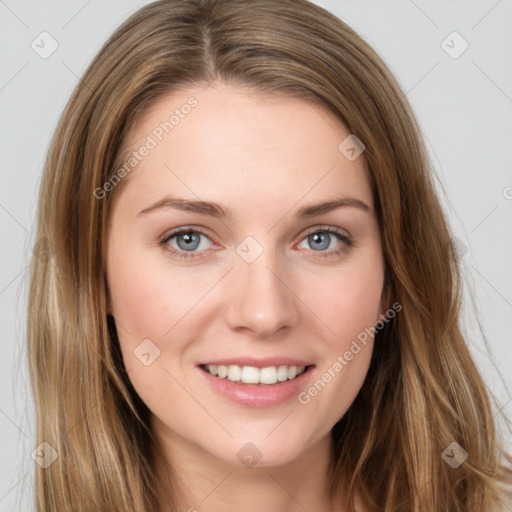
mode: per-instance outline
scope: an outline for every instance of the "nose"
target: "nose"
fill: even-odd
[[[230,276],[230,286],[233,291],[230,295],[230,301],[227,312],[227,322],[232,329],[240,331],[245,330],[251,331],[253,335],[259,338],[269,338],[280,329],[297,325],[299,318],[299,300],[294,290],[288,273],[283,272],[283,261],[280,265],[269,251],[264,251],[256,261],[249,263],[238,257]]]

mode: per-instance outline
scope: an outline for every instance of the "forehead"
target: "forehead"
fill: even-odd
[[[131,158],[133,165],[124,184],[126,188],[152,199],[166,192],[178,192],[189,197],[214,194],[219,199],[226,197],[243,197],[260,205],[288,196],[296,202],[306,193],[311,200],[316,195],[354,193],[371,204],[372,200],[363,157],[350,161],[340,149],[340,145],[350,134],[335,116],[319,105],[295,98],[264,94],[243,88],[216,84],[206,89],[193,87],[171,93],[155,102],[131,129],[123,144],[121,160],[125,163]]]

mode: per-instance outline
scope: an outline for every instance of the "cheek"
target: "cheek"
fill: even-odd
[[[169,293],[165,294],[166,287],[164,280],[158,278],[154,272],[150,272],[142,265],[132,265],[130,260],[125,260],[115,268],[109,277],[109,284],[111,296],[113,316],[123,329],[133,337],[136,342],[141,336],[150,338],[158,335],[163,327],[162,310],[168,305]]]
[[[198,277],[190,273],[184,273],[182,269],[173,269],[165,263],[165,258],[159,257],[150,257],[142,252],[128,251],[131,256],[113,261],[109,273],[109,286],[111,298],[113,317],[132,335],[134,341],[153,337],[158,340],[163,337],[187,310],[197,297]]]
[[[384,275],[383,270],[379,265],[372,266],[360,264],[362,265],[351,265],[341,269],[337,273],[330,272],[328,279],[318,279],[319,276],[309,282],[304,295],[310,298],[308,304],[314,312],[327,327],[330,335],[325,338],[332,343],[333,348],[341,350],[361,333],[373,326],[380,319],[381,309],[381,299],[383,288]],[[318,285],[323,282],[323,286]]]
[[[159,365],[162,347],[161,341],[163,334],[171,328],[172,324],[168,312],[177,306],[179,300],[169,279],[161,269],[135,248],[126,247],[121,251],[114,246],[109,256],[108,267],[108,280],[112,311],[125,366],[130,378],[138,389],[137,383],[142,379],[147,379],[148,373],[153,374]],[[144,366],[148,361],[152,362],[150,366]]]
[[[113,316],[115,320],[121,351],[125,367],[136,390],[146,403],[151,403],[160,396],[164,399],[169,398],[162,395],[169,386],[169,375],[165,370],[172,371],[181,364],[183,357],[187,350],[188,338],[178,335],[179,331],[187,326],[192,332],[198,319],[194,315],[197,310],[198,303],[212,285],[211,275],[199,269],[192,270],[177,266],[173,267],[159,251],[155,250],[150,251],[127,247],[120,251],[112,251],[109,266],[108,277]],[[189,322],[195,317],[197,321],[191,326]]]
[[[335,273],[330,272],[330,280],[314,279],[309,281],[305,293],[311,300],[311,309],[329,329],[322,329],[329,334],[322,337],[323,352],[316,376],[310,387],[299,396],[299,403],[303,404],[311,413],[326,419],[327,424],[334,425],[345,413],[357,395],[365,379],[370,364],[373,347],[374,326],[380,318],[381,310],[381,297],[384,278],[383,267],[377,257],[372,264],[362,259],[358,264],[348,265]],[[318,283],[323,281],[327,284],[319,288]]]
[[[163,268],[166,264],[141,255],[135,250],[125,252],[131,256],[114,260],[114,253],[108,276],[113,316],[115,320],[119,342],[124,364],[130,380],[137,393],[151,410],[159,410],[169,399],[168,393],[172,383],[172,377],[165,371],[169,366],[169,359],[178,361],[184,348],[175,337],[169,344],[170,334],[166,335],[186,312],[185,306],[191,302],[186,295],[191,293],[180,279],[176,280],[177,274]]]
[[[342,332],[347,335],[352,339],[356,337],[367,329],[375,324],[379,317],[380,311],[380,305],[382,290],[382,281],[378,279],[375,280],[356,275],[351,277],[345,282],[346,286],[345,291],[337,294],[337,298],[333,297],[333,303],[336,309],[334,330],[337,332]]]

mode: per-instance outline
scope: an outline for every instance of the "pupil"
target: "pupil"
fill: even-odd
[[[184,234],[183,234],[177,238],[178,245],[182,249],[196,249],[198,245],[199,241],[199,237],[197,234],[193,233],[186,233]],[[185,242],[184,248],[180,242],[182,240],[186,241]]]
[[[328,248],[329,244],[329,236],[331,236],[327,233],[316,233],[311,235],[310,235],[313,239],[315,243],[320,242],[320,248],[318,245],[317,248],[324,249]],[[322,245],[322,238],[323,236],[323,241],[324,243]]]

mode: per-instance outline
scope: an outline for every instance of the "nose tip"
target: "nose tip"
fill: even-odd
[[[285,281],[286,276],[279,271],[274,270],[277,266],[275,262],[261,255],[250,263],[241,258],[235,266],[233,278],[236,282],[236,291],[233,295],[233,299],[229,307],[227,318],[232,329],[248,329],[262,337],[272,336],[275,332],[286,326],[292,326],[297,323],[299,316],[296,300],[294,295]],[[248,242],[249,251],[254,255],[255,246]]]

